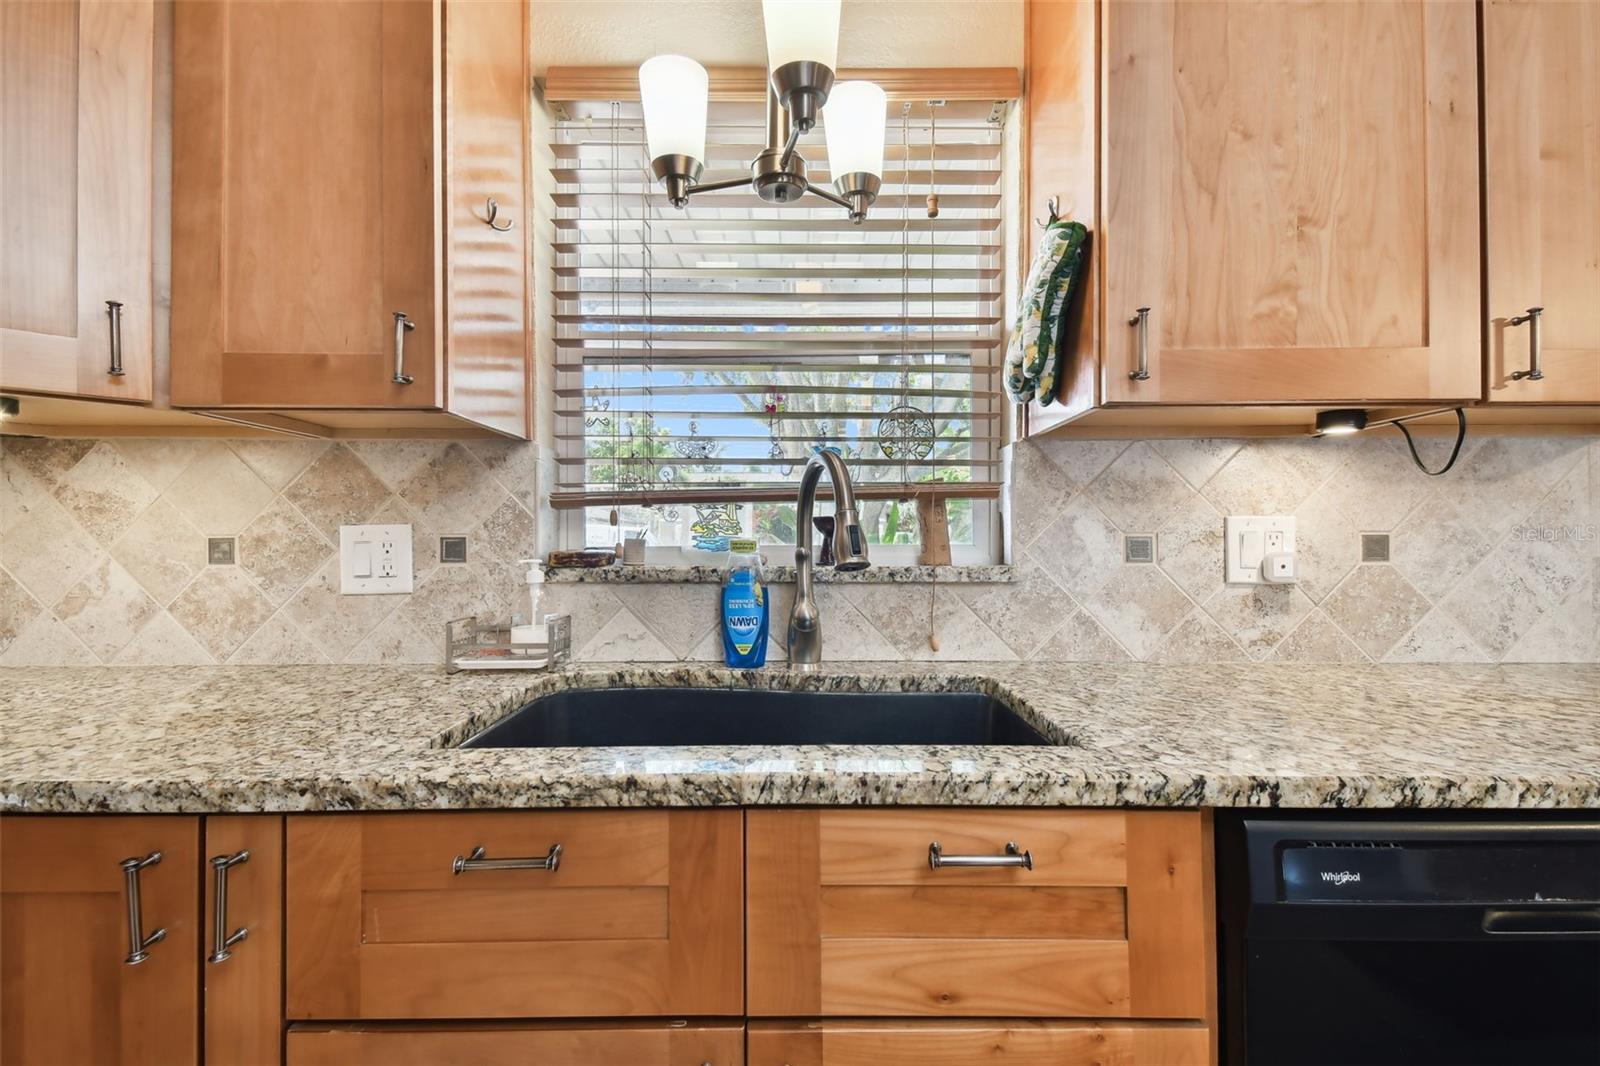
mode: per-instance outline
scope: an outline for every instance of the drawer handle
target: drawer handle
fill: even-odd
[[[1128,321],[1129,325],[1136,328],[1137,369],[1129,372],[1128,377],[1132,380],[1141,381],[1150,379],[1148,354],[1149,314],[1151,307],[1140,307]]]
[[[930,869],[936,870],[945,867],[1018,867],[1032,871],[1033,863],[1030,851],[1022,851],[1014,841],[1006,843],[1003,855],[944,855],[938,841],[929,844],[928,860]]]
[[[524,869],[557,871],[564,847],[558,843],[552,845],[546,855],[539,857],[520,857],[497,859],[486,858],[484,846],[477,846],[466,856],[456,855],[452,865],[452,873],[458,875],[464,872],[495,870],[520,870]]]
[[[214,872],[213,931],[213,951],[206,957],[209,964],[218,964],[231,958],[231,948],[246,938],[248,934],[248,927],[241,927],[229,935],[227,930],[228,872],[233,866],[249,861],[250,855],[249,850],[242,850],[232,855],[221,855],[210,857],[209,862]]]
[[[1527,324],[1529,328],[1529,366],[1527,370],[1514,372],[1511,376],[1512,380],[1542,380],[1544,376],[1541,365],[1542,353],[1541,330],[1542,307],[1530,307],[1525,314],[1511,318],[1508,324],[1515,327]]]
[[[105,301],[109,322],[109,368],[107,372],[110,376],[125,376],[122,351],[122,312],[124,303],[113,300]]]
[[[124,873],[128,923],[129,950],[124,960],[126,965],[136,965],[145,961],[149,956],[149,947],[165,939],[167,932],[164,927],[157,929],[146,938],[143,934],[142,911],[140,888],[140,874],[143,869],[161,862],[163,856],[161,851],[155,851],[143,858],[132,857],[120,861],[119,865]]]
[[[415,323],[409,320],[405,312],[393,312],[394,328],[394,370],[391,380],[392,384],[403,385],[413,384],[413,376],[405,373],[405,335],[416,328]]]

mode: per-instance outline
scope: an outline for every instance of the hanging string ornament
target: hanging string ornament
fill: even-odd
[[[785,458],[786,454],[779,440],[778,425],[781,415],[786,412],[787,404],[785,395],[768,388],[763,403],[763,409],[769,419],[769,458],[776,460]],[[786,478],[792,476],[795,466],[791,463],[787,463],[778,468],[780,475]]]
[[[899,402],[880,417],[877,426],[877,440],[880,451],[885,457],[906,462],[923,460],[931,454],[933,447],[933,422],[926,412],[909,402],[909,219],[910,213],[909,196],[903,206],[902,244],[901,390]],[[902,158],[909,174],[910,151],[909,132],[909,103],[902,106]]]
[[[677,438],[673,443],[674,449],[681,458],[692,461],[702,461],[711,458],[716,448],[715,440],[699,437],[697,420],[691,418],[688,424],[689,434],[688,438]]]

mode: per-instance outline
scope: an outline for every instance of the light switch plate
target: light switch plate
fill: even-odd
[[[1291,516],[1226,516],[1225,521],[1225,581],[1229,584],[1266,584],[1260,572],[1263,557],[1269,552],[1295,552],[1295,518]]]
[[[414,579],[412,563],[412,527],[408,524],[390,525],[360,525],[340,527],[340,592],[347,595],[369,595],[413,592]]]

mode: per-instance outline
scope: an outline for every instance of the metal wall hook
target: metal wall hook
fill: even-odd
[[[515,221],[507,218],[505,226],[496,225],[499,210],[499,206],[494,197],[488,197],[486,203],[486,214],[485,223],[497,232],[506,232],[514,228]]]
[[[1036,215],[1035,223],[1042,228],[1046,227],[1050,224],[1060,220],[1059,207],[1059,196],[1050,196],[1047,201],[1047,208],[1049,215],[1048,221],[1039,220]]]

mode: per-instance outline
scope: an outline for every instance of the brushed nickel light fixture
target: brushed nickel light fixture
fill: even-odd
[[[750,165],[749,177],[701,183],[705,154],[709,77],[700,63],[681,55],[657,55],[640,66],[639,80],[652,173],[664,186],[671,205],[682,210],[691,195],[749,185],[764,202],[787,205],[809,192],[846,209],[852,222],[860,225],[881,189],[887,109],[885,91],[872,81],[835,82],[841,0],[762,0],[769,64],[765,146]],[[800,136],[813,131],[820,117],[824,125],[833,190],[809,182],[806,161],[796,150]]]

